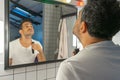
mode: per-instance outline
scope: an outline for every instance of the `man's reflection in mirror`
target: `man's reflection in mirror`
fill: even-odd
[[[9,52],[9,65],[16,65],[23,64],[32,63],[36,62],[37,59],[39,63],[40,62],[46,61],[46,59],[44,55],[42,47],[40,43],[40,42],[37,41],[32,39],[32,37],[34,33],[34,31],[32,23],[29,19],[24,19],[26,20],[23,20],[20,26],[20,28],[19,32],[21,36],[21,37],[13,41],[11,41],[9,45],[10,45]]]

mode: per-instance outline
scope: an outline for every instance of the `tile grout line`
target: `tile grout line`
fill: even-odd
[[[27,67],[25,67],[25,80],[27,80]]]
[[[57,74],[56,71],[56,65],[57,61],[55,64],[55,78]]]
[[[13,74],[10,74],[1,76],[0,77],[11,76],[13,77]]]
[[[47,80],[47,63],[46,66],[45,70],[46,68],[46,80]]]
[[[14,80],[14,68],[13,70],[13,80]]]
[[[38,80],[38,75],[37,72],[38,74],[37,69],[37,64],[36,66],[36,80]]]
[[[12,75],[14,74],[8,74],[6,75],[0,75],[0,77]]]

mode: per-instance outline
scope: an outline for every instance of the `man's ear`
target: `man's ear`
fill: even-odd
[[[81,23],[80,30],[83,34],[84,33],[87,31],[87,26],[85,22],[83,21]]]
[[[22,34],[22,30],[19,30],[19,33]]]

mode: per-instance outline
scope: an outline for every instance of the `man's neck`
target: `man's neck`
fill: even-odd
[[[20,38],[20,42],[22,46],[27,48],[28,47],[31,45],[32,41],[32,39],[30,38]]]
[[[102,39],[94,38],[89,38],[91,39],[87,39],[83,44],[84,49],[85,47],[91,44],[97,43],[102,41],[106,41],[106,39]]]

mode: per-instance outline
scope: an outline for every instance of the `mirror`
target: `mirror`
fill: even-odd
[[[9,1],[5,1],[5,26],[5,69],[15,68],[20,67],[32,65],[45,63],[50,62],[60,61],[65,59],[71,56],[72,54],[72,47],[73,49],[72,40],[72,29],[76,19],[77,9],[77,8],[71,5],[58,2],[54,1],[52,2],[48,2],[29,0],[7,0]]]

